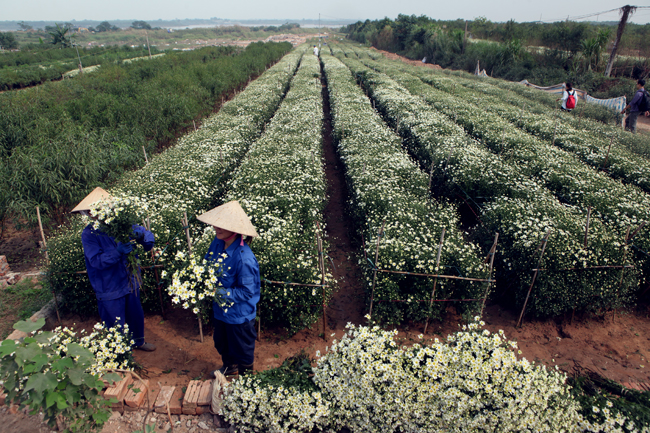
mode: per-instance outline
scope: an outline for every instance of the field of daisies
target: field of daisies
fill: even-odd
[[[616,309],[633,307],[650,280],[650,214],[650,142],[578,113],[560,113],[552,101],[522,86],[405,65],[359,46],[332,44],[315,57],[306,45],[293,50],[172,148],[152,158],[144,168],[124,175],[108,192],[139,204],[157,240],[152,254],[141,255],[143,267],[164,267],[159,275],[149,270],[142,272],[144,310],[158,311],[160,296],[175,308],[188,308],[207,322],[210,309],[201,292],[171,281],[185,270],[201,268],[201,259],[215,233],[194,217],[229,200],[238,200],[261,236],[252,243],[263,279],[259,315],[262,326],[282,327],[294,333],[317,322],[336,287],[329,264],[322,270],[317,243],[327,232],[324,211],[328,199],[323,157],[323,94],[330,100],[333,140],[345,172],[351,226],[361,244],[355,258],[364,272],[363,283],[371,326],[349,325],[347,333],[316,360],[296,359],[278,369],[235,380],[225,391],[223,416],[241,432],[302,432],[347,430],[357,432],[519,432],[650,431],[610,399],[581,399],[572,392],[565,375],[522,360],[514,342],[483,329],[478,315],[485,297],[498,300],[520,311],[526,302],[526,317],[549,318],[577,312],[601,314]],[[72,311],[94,311],[97,305],[86,275],[80,233],[89,221],[75,217],[48,241],[50,286]],[[426,339],[411,347],[399,347],[386,326],[441,320],[449,307],[458,309],[468,323],[445,341]],[[490,252],[498,232],[496,254]],[[118,362],[102,351],[102,359]],[[331,245],[323,243],[325,258]],[[195,255],[189,256],[188,237]],[[58,336],[57,345],[69,337]]]

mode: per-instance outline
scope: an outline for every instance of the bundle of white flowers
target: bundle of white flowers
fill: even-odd
[[[327,353],[318,360],[313,379],[321,392],[306,392],[291,387],[262,385],[254,376],[234,381],[226,388],[223,415],[239,431],[303,432],[322,431],[336,432],[345,429],[355,432],[561,432],[649,432],[647,427],[637,430],[631,421],[609,409],[602,414],[602,422],[590,422],[578,413],[580,406],[572,396],[564,374],[519,358],[516,342],[508,341],[502,331],[493,334],[481,327],[485,324],[476,317],[474,321],[446,339],[400,348],[395,341],[396,331],[383,331],[380,327],[350,326],[340,341],[335,340]]]
[[[253,376],[248,376],[232,382],[224,391],[224,400],[221,413],[228,422],[236,426],[237,432],[261,432],[278,433],[322,431],[329,424],[330,410],[330,402],[324,399],[322,393],[305,391],[291,387],[277,386],[264,386]]]
[[[221,295],[228,294],[223,288],[218,278],[223,274],[223,261],[227,256],[224,252],[221,257],[209,261],[194,254],[187,256],[183,253],[178,251],[176,259],[186,262],[186,266],[172,274],[172,283],[166,288],[174,304],[180,304],[185,309],[192,308],[193,313],[199,315],[202,306],[211,310],[214,301],[226,312],[232,303],[225,300]]]

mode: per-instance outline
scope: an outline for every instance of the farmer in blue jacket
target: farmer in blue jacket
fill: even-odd
[[[257,335],[255,328],[256,306],[260,299],[260,276],[258,263],[247,242],[258,235],[250,220],[237,201],[232,201],[213,209],[197,217],[197,219],[214,227],[216,235],[205,257],[206,260],[216,260],[223,257],[223,272],[219,279],[222,286],[220,290],[222,298],[230,307],[222,307],[216,303],[213,304],[213,313],[214,341],[215,347],[222,358],[222,367],[217,370],[225,375],[243,374],[253,369],[255,342]]]
[[[96,229],[90,224],[84,228],[81,236],[87,273],[97,299],[99,314],[106,327],[111,327],[118,323],[122,325],[128,324],[129,330],[134,341],[134,349],[153,351],[157,348],[152,343],[146,343],[144,337],[144,315],[139,296],[139,285],[136,279],[127,269],[127,255],[133,251],[133,244],[116,242],[113,238]],[[102,188],[96,188],[71,211],[89,216],[90,206],[100,200],[111,196]],[[133,239],[144,247],[145,252],[151,250],[154,244],[154,235],[143,227],[138,225],[133,225]]]

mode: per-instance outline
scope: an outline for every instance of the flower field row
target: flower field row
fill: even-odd
[[[356,83],[348,68],[338,60],[323,51],[321,55],[327,80],[333,120],[333,133],[338,145],[338,151],[345,167],[351,206],[357,228],[364,242],[364,255],[371,259],[371,267],[366,266],[366,259],[361,258],[359,262],[367,268],[366,278],[368,301],[372,295],[373,265],[381,269],[432,274],[436,273],[485,278],[487,273],[477,246],[464,240],[464,235],[459,229],[460,225],[456,206],[435,202],[429,198],[427,175],[421,171],[402,148],[399,136],[387,127]],[[426,301],[431,298],[432,279],[398,274],[378,273],[374,296],[373,317],[385,323],[402,323],[407,320],[424,321],[430,313],[435,317],[440,317],[445,308],[436,302],[431,312]],[[485,283],[453,280],[439,280],[435,299],[474,299],[483,297],[486,287]],[[436,269],[436,257],[443,227],[446,231],[440,264]],[[384,232],[380,239],[378,262],[373,264],[378,233],[383,224]],[[476,307],[476,303],[461,304],[464,309]]]
[[[110,192],[139,198],[148,204],[152,231],[156,237],[157,262],[172,264],[177,251],[185,251],[187,247],[184,237],[178,236],[182,229],[181,217],[185,211],[190,218],[211,208],[220,194],[231,172],[238,164],[252,142],[257,139],[281,102],[303,53],[294,51],[286,56],[220,109],[218,113],[206,120],[198,130],[181,138],[176,146],[156,156],[142,169],[126,174]],[[71,225],[60,229],[48,242],[51,264],[48,270],[48,279],[54,291],[63,294],[67,306],[74,311],[90,313],[96,309],[95,297],[87,277],[74,273],[85,268],[80,234],[85,224],[81,218],[73,218]],[[153,309],[157,303],[156,284],[153,272],[143,272],[143,303],[146,308]],[[191,229],[193,238],[200,239],[203,235],[204,225],[193,225]],[[151,265],[150,257],[142,257],[144,265]]]
[[[261,276],[266,280],[307,284],[320,284],[322,280],[315,234],[323,235],[324,223],[323,212],[326,200],[326,186],[322,161],[322,130],[323,120],[322,91],[318,58],[312,55],[304,55],[286,96],[264,133],[252,146],[239,167],[234,171],[224,201],[238,200],[251,219],[260,236],[254,240],[253,248],[259,263]],[[263,283],[261,300],[259,306],[261,320],[266,325],[282,325],[294,333],[319,319],[322,313],[322,306],[330,297],[332,286],[326,288]]]
[[[556,109],[531,105],[531,101],[484,81],[446,77],[421,71],[422,68],[405,67],[408,71],[443,91],[454,94],[459,100],[472,105],[474,110],[486,114],[491,113],[492,117],[499,116],[513,125],[540,139],[576,155],[579,160],[588,165],[599,170],[604,170],[612,177],[650,192],[650,143],[618,128],[593,121],[577,119],[571,114],[561,113]],[[466,109],[470,107],[459,104],[448,108]]]
[[[582,163],[572,154],[557,148],[547,141],[539,139],[516,128],[506,119],[483,110],[483,103],[479,104],[480,98],[466,94],[456,96],[435,89],[409,74],[403,72],[400,64],[396,69],[382,63],[382,69],[389,68],[392,76],[412,93],[423,98],[441,112],[453,119],[475,138],[491,151],[500,155],[510,164],[517,164],[517,172],[535,180],[550,190],[563,202],[578,207],[585,215],[589,206],[593,207],[596,215],[616,231],[620,240],[624,240],[628,229],[634,230],[643,221],[650,221],[650,196],[634,186],[626,185],[590,168]],[[647,251],[650,246],[650,230],[642,229],[633,240],[642,250]],[[639,269],[644,277],[650,275],[648,256],[641,252],[637,257]],[[409,73],[416,68],[407,68]]]
[[[256,375],[233,381],[225,388],[222,415],[239,432],[265,432],[276,433],[325,431],[375,432],[550,432],[649,432],[648,428],[612,409],[612,403],[589,407],[587,415],[566,384],[566,375],[517,357],[517,342],[508,341],[502,331],[494,334],[481,329],[482,322],[473,322],[443,341],[418,342],[411,347],[400,347],[395,340],[396,331],[384,331],[376,327],[355,327],[351,324],[340,341],[335,341],[326,354],[318,359],[311,380],[305,372],[296,372],[291,378],[301,374],[312,386],[295,386],[288,381],[270,383]]]
[[[396,126],[414,156],[426,167],[431,167],[435,182],[433,187],[436,192],[451,196],[460,193],[473,200],[473,206],[479,206],[481,224],[474,233],[484,245],[489,245],[491,232],[500,232],[499,255],[504,258],[497,261],[497,280],[508,281],[514,286],[518,304],[523,303],[532,275],[531,271],[537,264],[534,260],[535,250],[548,230],[553,233],[544,252],[543,271],[538,277],[531,308],[536,315],[555,315],[577,307],[581,309],[617,306],[629,300],[630,294],[636,286],[636,273],[627,271],[625,284],[621,286],[620,273],[602,269],[598,270],[567,272],[568,268],[617,265],[624,263],[627,252],[618,233],[594,217],[590,224],[588,249],[583,244],[586,215],[577,208],[563,206],[538,179],[531,177],[525,161],[512,161],[491,152],[478,142],[466,136],[463,130],[446,116],[431,107],[420,97],[414,96],[387,76],[371,70],[357,60],[345,59],[346,64],[350,66],[370,92],[378,107],[389,123]]]

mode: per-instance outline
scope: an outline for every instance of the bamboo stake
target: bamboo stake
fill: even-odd
[[[376,247],[375,260],[373,264],[374,266],[373,279],[371,293],[371,299],[369,312],[369,316],[372,317],[372,312],[374,297],[374,291],[376,283],[378,254],[380,239],[383,234],[385,225],[385,221],[384,219],[381,229],[378,231]]]
[[[497,243],[498,241],[499,234],[498,231],[495,235],[493,244],[488,255],[489,259],[489,269],[488,280],[485,295],[483,299],[482,305],[480,313],[480,317],[482,317],[489,291],[492,280],[491,281],[494,260],[496,252]],[[488,258],[486,256],[486,263]]]
[[[629,236],[628,241],[632,239],[645,225],[646,223],[644,220],[635,231]]]
[[[47,249],[46,239],[44,233],[40,212],[40,207],[38,206],[36,207],[37,213],[37,217],[39,225],[40,232],[42,239],[42,244],[45,251],[46,264],[49,266],[49,255]],[[59,310],[57,296],[53,289],[52,291],[53,298],[54,300],[56,313],[59,324],[61,324],[61,320]]]
[[[588,234],[590,222],[591,206],[589,206],[588,209],[586,224],[584,240],[584,247],[586,250],[588,243]]]
[[[196,131],[197,130],[195,121],[193,118],[193,123],[194,131]]]
[[[608,148],[607,154],[602,166],[601,169],[604,169],[607,163],[610,152],[613,142],[614,138],[614,134],[612,134]]]
[[[428,313],[423,333],[426,334],[431,313],[432,305],[435,298],[435,294],[437,283],[437,277],[435,277],[430,300]],[[436,272],[438,272],[439,265],[440,261],[441,252],[443,245],[445,232],[445,228],[443,227],[440,240],[437,256],[436,263]]]
[[[556,115],[556,119],[554,131],[552,143],[552,145],[555,145],[556,136],[558,124],[558,120]]]
[[[142,146],[143,151],[145,159],[146,164],[148,164],[148,159],[146,151],[145,146]]]
[[[620,292],[620,288],[622,287],[624,276],[625,269],[625,265],[627,260],[627,245],[629,241],[630,237],[630,233],[631,227],[628,226],[627,231],[625,237],[625,244],[624,248],[625,248],[623,256],[623,264],[622,266],[620,279],[618,289],[616,297],[618,301],[618,292]],[[616,311],[614,308],[613,319],[613,321],[615,321]]]
[[[189,228],[189,223],[186,212],[183,213],[183,218],[182,220],[188,244],[188,252],[190,256],[192,253],[192,246]],[[200,335],[200,340],[202,344],[204,340],[204,339],[202,327],[202,322],[200,316],[197,316],[198,321],[199,325]]]
[[[156,282],[156,286],[159,294],[159,298],[161,309],[161,315],[164,321],[165,320],[165,316],[162,296],[160,284],[160,280],[157,268],[154,267],[154,274]],[[145,227],[149,231],[151,231],[151,224],[150,219],[151,218],[147,217]],[[155,255],[153,249],[150,251],[151,255],[152,263],[155,263]]]
[[[516,327],[520,327],[530,294],[536,279],[538,273],[538,269],[534,273],[524,304],[518,321]],[[546,233],[542,242],[543,243],[541,252],[539,257],[537,269],[538,268],[540,268],[542,258],[547,244],[548,238],[550,234],[550,230],[546,232]]]
[[[430,173],[428,186],[428,190],[430,193],[431,189],[432,181],[433,170],[435,162],[436,161],[432,161],[432,163],[430,169]]]

